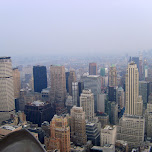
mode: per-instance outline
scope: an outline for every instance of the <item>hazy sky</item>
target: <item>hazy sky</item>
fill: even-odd
[[[152,0],[0,0],[0,55],[27,54],[35,53],[39,54],[43,53],[47,54],[72,53],[78,54],[83,53],[101,54],[115,53],[129,53],[145,50],[152,49]]]

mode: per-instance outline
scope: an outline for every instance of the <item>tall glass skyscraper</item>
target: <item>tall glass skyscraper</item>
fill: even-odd
[[[34,85],[34,92],[40,92],[43,90],[41,89],[47,88],[47,74],[46,67],[45,66],[41,66],[37,65],[39,66],[33,66],[33,71]]]

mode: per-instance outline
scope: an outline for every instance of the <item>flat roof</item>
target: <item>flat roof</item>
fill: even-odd
[[[0,57],[0,59],[10,59],[12,57]]]

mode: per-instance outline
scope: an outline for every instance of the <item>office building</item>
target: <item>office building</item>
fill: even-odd
[[[101,81],[100,76],[96,75],[91,75],[87,76],[82,76],[81,80],[84,82],[84,89],[91,89],[91,90],[94,95],[94,111],[97,112],[97,106],[98,94],[101,94]]]
[[[118,86],[114,87],[115,86],[109,86],[108,89],[108,97],[109,101],[115,101],[117,104],[118,100],[117,102],[118,90]]]
[[[71,140],[74,144],[79,145],[81,146],[86,144],[87,143],[86,128],[85,113],[86,112],[84,112],[82,107],[78,107],[74,106],[71,110]]]
[[[12,70],[12,65],[11,58],[9,57],[0,57],[0,124],[3,121],[10,119],[10,115],[13,114],[14,114],[15,110],[14,93],[13,79]]]
[[[99,121],[101,125],[101,129],[102,128],[107,125],[109,125],[109,115],[105,114],[107,113],[97,112],[96,117],[98,117],[98,121]]]
[[[49,140],[49,144],[48,145],[47,150],[51,151],[55,150],[59,150],[61,152],[70,152],[70,127],[68,125],[68,118],[65,116],[60,116],[54,115],[54,116],[50,124],[51,136]]]
[[[126,92],[126,108],[125,113],[131,115],[142,115],[143,107],[143,103],[142,98],[143,97],[139,96],[139,75],[137,65],[133,62],[131,62],[128,66],[126,76],[126,81],[125,85],[126,89],[125,88]]]
[[[132,60],[137,66],[139,72],[139,57],[132,57],[131,61]]]
[[[100,76],[104,77],[105,75],[105,68],[101,68],[100,71]]]
[[[105,102],[107,98],[107,94],[102,93],[104,94],[100,94],[98,95],[97,106],[97,111],[99,112],[103,112],[104,114],[105,110]]]
[[[45,121],[51,121],[52,118],[54,114],[54,110],[51,105],[50,103],[46,103],[39,101],[33,101],[35,102],[28,103],[25,105],[25,109],[24,111],[26,115],[26,120],[31,122],[35,124],[38,124],[38,126],[42,126],[40,125]]]
[[[116,126],[112,126],[106,125],[105,127],[101,129],[101,137],[100,141],[101,139],[100,145],[103,146],[107,145],[107,144],[111,145],[115,145],[116,138],[117,130]]]
[[[92,123],[90,122],[86,124],[86,130],[87,140],[91,140],[93,145],[98,146],[100,146],[100,132],[98,128],[97,123]]]
[[[117,96],[118,100],[117,98],[118,103],[118,107],[121,109],[125,107],[125,102],[124,97],[125,99],[124,91],[122,87],[119,87],[118,89]]]
[[[91,122],[93,121],[94,117],[94,96],[90,89],[86,90],[87,89],[83,90],[83,91],[80,97],[80,107],[82,107],[84,112],[85,112],[85,116],[88,121]]]
[[[66,82],[66,87],[67,93],[69,93],[69,89],[68,80],[70,73],[71,72],[65,72]]]
[[[47,88],[47,74],[46,67],[45,66],[41,66],[37,65],[39,66],[33,66],[33,72],[34,86],[34,92],[38,92],[41,93],[42,89]]]
[[[115,147],[115,152],[128,152],[128,143],[126,141],[120,140],[116,140]]]
[[[75,71],[70,71],[68,79],[68,83],[69,95],[73,96],[72,95],[72,82],[76,82],[76,78]]]
[[[56,113],[59,110],[64,108],[65,101],[66,97],[66,83],[65,74],[65,70],[64,66],[56,66],[52,65],[50,66],[51,80],[51,86],[50,99],[52,103],[55,102],[56,104]]]
[[[14,68],[13,71],[13,77],[14,91],[14,98],[17,99],[20,97],[21,81],[20,80],[20,73],[18,69],[16,68]]]
[[[128,145],[129,149],[135,148],[139,147],[144,140],[145,121],[145,119],[141,116],[134,116],[124,115],[124,116],[120,118],[118,127],[117,128],[117,140],[123,140],[128,142]]]
[[[113,126],[114,125],[118,124],[118,104],[115,102],[111,102],[111,106],[109,107],[111,107],[110,114],[110,122]]]
[[[145,81],[139,81],[139,95],[143,96],[142,97],[143,102],[143,106],[144,110],[147,108],[148,97],[149,93],[149,83]]]
[[[141,81],[143,78],[143,67],[142,58],[140,58],[139,61],[139,80]]]
[[[97,64],[95,63],[89,63],[89,75],[97,75]]]
[[[49,102],[50,102],[50,87],[44,89],[43,88],[41,92],[42,100],[42,101]]]
[[[78,88],[79,90],[78,86],[78,82],[72,82],[72,95],[73,105],[74,105],[78,106],[79,98],[79,92]]]
[[[109,79],[109,86],[115,86],[113,87],[117,86],[117,74],[116,67],[115,66],[111,66],[109,69],[109,76],[108,74],[109,78],[108,81]]]

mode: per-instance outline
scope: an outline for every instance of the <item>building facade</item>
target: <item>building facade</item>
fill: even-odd
[[[80,145],[85,145],[87,141],[86,130],[85,112],[84,112],[82,107],[78,107],[74,106],[71,110],[71,141],[75,143],[73,144]]]
[[[79,98],[79,93],[78,82],[72,82],[72,95],[73,105],[74,105],[78,106]]]
[[[117,86],[117,74],[116,67],[115,66],[111,66],[109,70],[109,77],[108,82],[109,80],[109,86]]]
[[[41,66],[37,65],[39,66],[33,66],[33,72],[34,86],[34,91],[37,92],[41,93],[42,89],[47,88],[47,74],[46,67],[45,66]]]
[[[95,63],[89,63],[89,75],[97,75],[97,64]]]
[[[15,113],[15,109],[14,94],[13,78],[12,69],[12,65],[11,58],[9,57],[0,57],[0,104],[1,102],[0,107],[0,123],[5,120],[10,119],[10,115]]]
[[[70,71],[68,79],[68,83],[69,95],[73,96],[72,95],[72,82],[76,82],[76,78],[75,71]]]
[[[93,121],[94,117],[94,96],[92,92],[90,91],[92,90],[87,89],[89,90],[83,90],[83,91],[80,97],[80,107],[82,107],[84,112],[85,112],[85,116],[88,121],[91,122]]]

